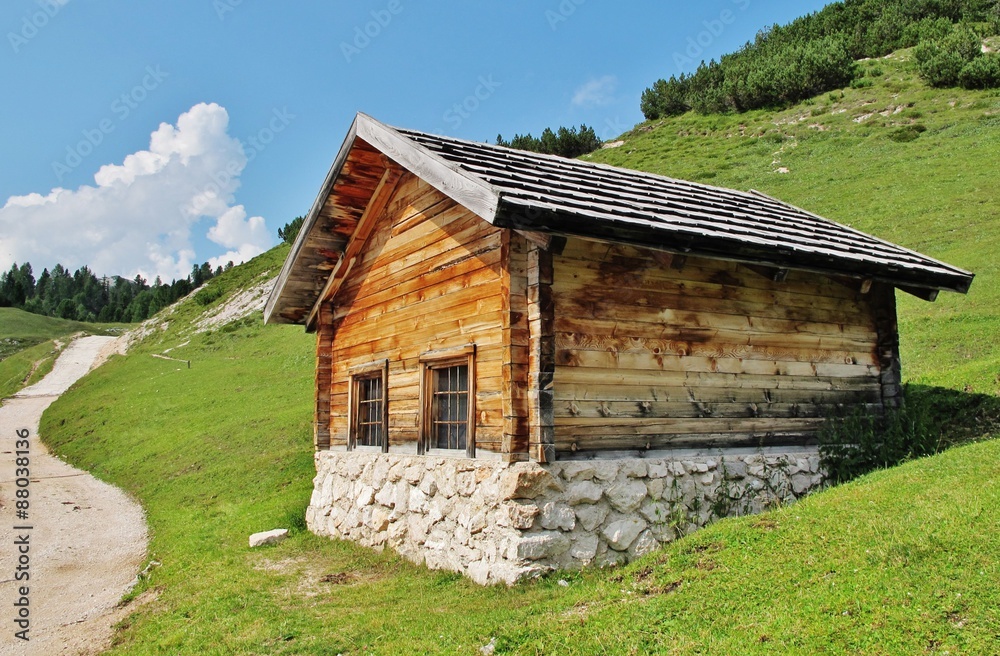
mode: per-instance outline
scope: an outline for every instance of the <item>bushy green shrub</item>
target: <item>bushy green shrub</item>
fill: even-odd
[[[663,117],[681,115],[691,109],[687,99],[688,93],[688,77],[683,74],[679,78],[672,76],[669,81],[661,79],[654,83],[653,87],[643,92],[640,105],[641,110],[646,117],[651,120]]]
[[[983,89],[1000,88],[1000,55],[992,53],[977,58],[966,64],[962,69],[958,77],[959,84],[965,89]]]
[[[904,143],[916,140],[921,134],[928,129],[922,124],[913,124],[900,127],[889,133],[889,138],[894,141]]]
[[[582,123],[578,131],[575,127],[570,128],[560,127],[555,131],[547,127],[537,139],[529,133],[524,135],[517,134],[510,140],[505,140],[501,134],[497,136],[496,145],[539,153],[556,155],[568,158],[574,158],[594,151],[601,147],[603,142],[597,135],[594,129]]]
[[[981,46],[982,38],[966,27],[956,29],[942,39],[924,42],[917,46],[915,56],[921,76],[933,87],[951,87],[959,84],[959,76],[966,65],[982,55]]]
[[[225,293],[221,286],[217,285],[210,285],[200,290],[195,296],[194,299],[200,306],[208,306],[220,298]]]
[[[855,60],[883,56],[896,50],[921,44],[922,73],[936,86],[954,86],[966,64],[978,56],[979,42],[973,43],[970,29],[954,28],[957,22],[980,26],[995,25],[1000,32],[1000,3],[996,0],[849,0],[830,4],[822,10],[802,17],[787,25],[765,28],[736,52],[725,55],[717,62],[702,63],[693,74],[659,80],[642,94],[641,109],[648,120],[679,114],[691,109],[708,114],[781,106],[849,85],[859,75]],[[873,67],[872,78],[880,76]]]
[[[902,47],[912,47],[922,42],[928,42],[942,39],[949,35],[954,29],[954,24],[949,18],[925,18],[908,26],[904,32]]]
[[[941,433],[924,405],[911,403],[902,408],[890,410],[881,415],[860,411],[851,412],[830,418],[823,425],[820,431],[820,449],[821,463],[832,481],[839,483],[878,469],[892,467],[908,460],[934,454],[940,450],[942,444]]]

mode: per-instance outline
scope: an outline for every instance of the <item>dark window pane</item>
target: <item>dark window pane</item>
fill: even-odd
[[[357,397],[355,428],[357,446],[382,446],[384,437],[382,427],[385,410],[384,395],[384,388],[381,375],[367,378],[357,379],[355,385]]]
[[[469,368],[466,364],[450,367],[444,367],[433,370],[431,384],[432,393],[431,440],[433,446],[437,448],[456,449],[463,449],[467,448],[469,395]]]

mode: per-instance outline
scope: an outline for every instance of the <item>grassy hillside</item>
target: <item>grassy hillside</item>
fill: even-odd
[[[37,382],[51,371],[56,358],[60,352],[64,343],[56,340],[50,340],[20,350],[0,362],[0,400],[5,399],[12,396],[22,389]]]
[[[0,307],[0,400],[11,396],[24,387],[38,381],[50,371],[60,348],[56,340],[61,338],[61,343],[68,342],[74,333],[83,333],[101,335],[117,335],[128,329],[127,324],[92,324],[54,318],[30,313],[14,308]]]
[[[135,494],[149,514],[153,566],[129,600],[133,613],[120,628],[113,654],[475,654],[492,640],[497,654],[687,654],[698,653],[780,654],[993,654],[1000,631],[1000,562],[1000,441],[983,442],[862,479],[765,516],[723,521],[621,570],[560,574],[513,589],[481,588],[460,577],[413,567],[398,557],[311,536],[302,520],[312,487],[311,429],[314,339],[299,327],[262,326],[260,314],[196,335],[192,323],[244,288],[276,273],[289,249],[280,247],[211,281],[205,289],[156,321],[155,331],[132,351],[90,374],[45,412],[41,433],[56,453]],[[974,270],[979,274],[969,297],[946,294],[935,304],[903,300],[904,361],[910,379],[953,387],[956,406],[966,415],[963,388],[997,392],[997,269],[990,256],[996,242],[991,154],[997,152],[1000,96],[923,90],[903,60],[878,62],[883,72],[868,89],[846,91],[786,112],[725,117],[688,116],[642,127],[625,137],[625,145],[593,155],[596,159],[739,188],[758,189]],[[276,547],[250,551],[247,534],[277,527],[292,528],[291,539]],[[167,351],[192,367],[150,356]],[[852,119],[887,108],[861,122]]]
[[[0,360],[3,360],[19,350],[33,346],[49,340],[79,332],[97,335],[116,335],[128,329],[127,324],[100,324],[77,322],[30,313],[14,308],[0,307]]]
[[[918,79],[910,50],[883,59],[864,62],[868,87],[843,89],[782,112],[757,111],[739,115],[703,116],[694,113],[644,124],[622,137],[625,145],[596,152],[585,159],[743,190],[756,189],[822,215],[975,272],[977,276],[968,297],[945,292],[932,304],[898,292],[904,377],[912,381],[992,394],[1000,393],[1000,260],[994,256],[1000,243],[994,159],[1000,150],[1000,91],[931,90]]]

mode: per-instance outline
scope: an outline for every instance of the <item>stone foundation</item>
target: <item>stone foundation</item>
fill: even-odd
[[[781,453],[740,453],[619,459],[573,460],[544,465],[472,459],[355,452],[320,451],[316,455],[317,473],[306,522],[313,532],[377,548],[391,547],[415,563],[465,574],[480,584],[511,583],[552,570],[619,564],[641,556],[720,517],[749,514],[793,501],[824,483],[815,449]]]

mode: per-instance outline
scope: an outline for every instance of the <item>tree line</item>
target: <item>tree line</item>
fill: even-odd
[[[234,264],[231,260],[225,267],[219,266],[213,270],[209,263],[195,264],[189,276],[164,283],[158,276],[151,284],[138,274],[132,279],[115,276],[98,277],[86,265],[73,272],[57,263],[51,270],[44,269],[36,280],[31,263],[15,264],[0,276],[0,307],[13,307],[37,314],[85,322],[139,322],[147,319],[200,287],[209,280],[232,268]],[[278,230],[278,237],[288,243],[293,242],[305,218],[299,216]]]
[[[501,134],[497,136],[496,145],[545,154],[556,155],[568,158],[573,158],[595,151],[604,144],[593,129],[583,124],[578,128],[572,128],[560,127],[555,131],[547,127],[537,139],[529,133],[524,135],[516,134],[511,140],[505,140]]]
[[[919,46],[916,53],[921,76],[934,86],[964,86],[968,88],[1000,88],[1000,53],[984,54],[979,46],[983,34],[1000,34],[1000,0],[843,0],[785,25],[765,29],[738,51],[700,65],[695,72],[658,80],[642,94],[640,108],[647,119],[678,115],[691,110],[708,114],[786,106],[813,96],[847,86],[862,74],[855,60],[884,56],[898,49]]]
[[[99,278],[86,265],[73,272],[57,263],[50,272],[46,267],[36,280],[31,263],[15,264],[0,277],[0,307],[13,307],[37,314],[72,320],[91,322],[137,322],[145,320],[233,266],[232,262],[214,270],[207,262],[193,267],[190,275],[164,284],[158,276],[151,285],[138,274],[132,279],[116,276]]]

